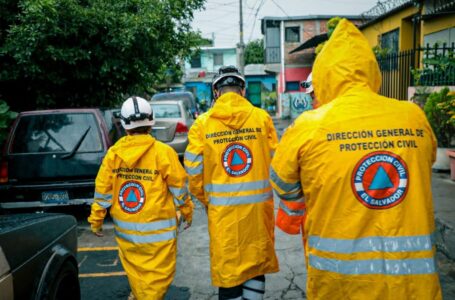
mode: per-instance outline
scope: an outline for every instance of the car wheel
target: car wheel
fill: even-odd
[[[54,281],[51,285],[49,289],[49,297],[46,299],[53,300],[80,300],[80,288],[78,276],[78,270],[76,266],[72,263],[70,261],[66,261],[62,266]]]

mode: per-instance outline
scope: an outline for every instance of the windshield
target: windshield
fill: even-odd
[[[179,105],[175,104],[152,104],[152,108],[154,113],[154,117],[158,119],[161,118],[181,118],[182,115],[181,112]]]
[[[26,116],[21,117],[13,138],[12,148],[12,153],[38,153],[69,152],[76,148],[78,142],[82,143],[77,147],[77,152],[96,152],[102,150],[102,143],[100,135],[96,128],[98,128],[94,114],[89,113],[57,113],[53,114],[49,114]],[[88,127],[91,129],[86,132]],[[81,139],[82,135],[85,138]]]

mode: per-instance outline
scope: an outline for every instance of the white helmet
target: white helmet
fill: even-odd
[[[314,91],[312,83],[312,71],[308,76],[306,80],[304,81],[302,81],[301,86],[306,89],[305,92],[305,93],[309,94]]]
[[[123,128],[127,130],[145,126],[151,126],[155,124],[155,122],[153,118],[153,114],[151,106],[144,98],[133,96],[124,101],[121,108],[120,117]]]

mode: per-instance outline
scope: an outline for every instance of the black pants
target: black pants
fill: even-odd
[[[245,299],[252,300],[261,299],[264,294],[265,290],[265,275],[261,275],[247,281],[244,283],[235,287],[225,288],[219,287],[219,300],[236,300]]]

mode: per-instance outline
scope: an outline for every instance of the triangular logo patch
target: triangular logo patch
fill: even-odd
[[[237,151],[234,151],[233,156],[231,161],[231,165],[234,166],[239,165],[243,165],[244,163],[244,162],[240,156],[238,155]]]
[[[138,202],[138,200],[136,196],[136,195],[133,190],[130,190],[127,197],[126,201],[129,202]]]
[[[369,185],[369,190],[380,190],[389,188],[393,188],[394,186],[387,173],[384,168],[380,166],[377,171],[370,186]]]

